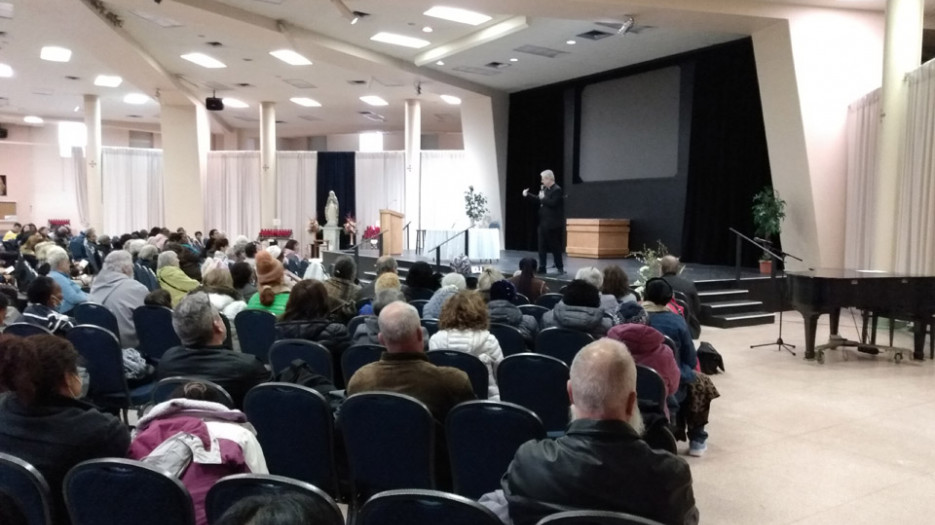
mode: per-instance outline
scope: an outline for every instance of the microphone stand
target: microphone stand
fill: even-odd
[[[796,353],[792,350],[797,346],[785,342],[782,338],[783,318],[783,312],[786,301],[787,283],[784,277],[782,284],[777,284],[776,273],[776,264],[774,264],[771,271],[771,279],[774,283],[774,285],[779,287],[780,302],[779,315],[779,331],[777,339],[773,342],[751,345],[750,348],[756,348],[777,345],[777,351],[786,350],[792,355],[796,357]],[[775,253],[764,246],[764,252],[783,265],[783,273],[784,271],[785,258],[790,257],[803,263],[803,260],[791,254],[781,251]]]

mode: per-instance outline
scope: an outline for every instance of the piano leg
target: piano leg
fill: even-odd
[[[836,308],[829,314],[830,330],[830,336],[838,335],[840,315],[840,308]]]
[[[914,352],[913,355],[913,360],[924,360],[924,351],[927,323],[931,321],[931,316],[926,317],[918,316],[913,319]],[[933,337],[935,337],[935,333],[933,333]]]
[[[818,321],[820,314],[814,314],[803,315],[805,323],[805,334],[806,344],[805,359],[812,360],[816,358],[815,348],[815,344]]]

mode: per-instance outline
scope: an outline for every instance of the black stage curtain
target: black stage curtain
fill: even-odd
[[[324,227],[325,223],[324,210],[329,192],[334,191],[339,203],[339,226],[343,226],[345,217],[350,213],[356,217],[355,174],[355,152],[318,152],[317,159],[316,209],[319,223]],[[346,243],[346,239],[342,232],[342,245]]]
[[[772,182],[753,48],[751,39],[744,39],[704,55],[696,64],[688,185],[681,257],[686,261],[708,264],[733,264],[735,259],[735,237],[727,228],[732,227],[752,237],[754,230],[751,209],[753,195]],[[746,266],[755,266],[760,253],[748,244],[743,250],[742,263]]]

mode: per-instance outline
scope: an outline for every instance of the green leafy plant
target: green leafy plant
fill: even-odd
[[[468,218],[474,223],[478,223],[484,218],[488,211],[487,204],[487,198],[481,193],[475,191],[473,186],[469,186],[469,190],[465,192],[465,211]]]
[[[751,209],[753,215],[753,219],[756,235],[765,239],[771,240],[781,233],[782,222],[785,217],[785,212],[786,202],[780,197],[779,193],[770,186],[765,187],[753,197],[753,205]],[[764,260],[768,259],[768,255],[764,253],[763,258]]]
[[[639,270],[639,279],[633,283],[633,287],[639,291],[648,279],[662,276],[661,265],[661,258],[669,254],[668,248],[661,240],[657,240],[655,246],[646,246],[645,244],[641,250],[631,253],[631,256],[637,259],[642,265]],[[682,268],[680,267],[680,273]]]

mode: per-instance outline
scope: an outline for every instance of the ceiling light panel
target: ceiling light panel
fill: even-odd
[[[7,64],[0,63],[0,78],[8,78],[12,77],[14,73],[12,67]]]
[[[147,95],[139,93],[130,93],[124,97],[123,101],[128,104],[138,105],[148,103],[151,99]]]
[[[43,119],[37,116],[27,116],[22,120],[26,123],[33,124],[41,124],[45,121]]]
[[[312,65],[312,62],[308,59],[295,51],[290,49],[282,49],[278,50],[272,51],[269,54],[290,65],[297,66]]]
[[[183,24],[173,19],[157,15],[144,11],[131,9],[130,12],[139,17],[163,28],[170,28],[181,27]]]
[[[98,75],[95,79],[94,84],[97,86],[114,88],[119,87],[122,83],[122,79],[120,76],[110,75]]]
[[[226,65],[222,62],[212,57],[205,54],[195,52],[197,53],[190,53],[182,55],[180,57],[195,64],[210,69],[215,69],[226,68]]]
[[[449,95],[440,95],[441,100],[442,100],[446,103],[452,105],[460,105],[461,103],[461,99],[455,96]]]
[[[378,96],[373,95],[361,96],[360,100],[372,106],[387,106],[388,102],[382,98]]]
[[[411,48],[418,49],[428,46],[430,42],[422,39],[386,32],[379,32],[371,37],[371,40],[374,41]]]
[[[524,45],[514,49],[515,51],[540,56],[550,58],[554,58],[560,55],[569,53],[568,52],[540,46],[530,45]]]
[[[0,18],[12,19],[14,14],[14,7],[12,3],[8,2],[0,2]]]
[[[42,60],[57,62],[69,62],[71,58],[72,52],[71,50],[63,47],[55,46],[46,46],[41,49],[40,56]]]
[[[234,98],[223,98],[223,102],[225,106],[230,108],[239,109],[249,108],[249,104],[246,103],[238,99]]]
[[[289,100],[298,105],[305,107],[321,107],[321,104],[315,100],[307,97],[294,97]]]
[[[432,17],[474,26],[482,24],[492,19],[492,17],[484,14],[464,9],[451,7],[439,6],[434,6],[422,14]]]

